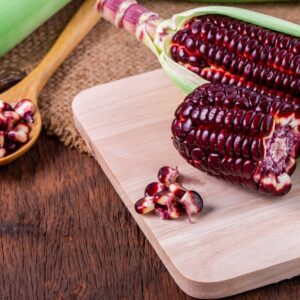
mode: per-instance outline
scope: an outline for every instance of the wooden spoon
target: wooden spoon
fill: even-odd
[[[0,95],[0,99],[10,104],[14,104],[20,100],[26,98],[31,100],[35,106],[34,121],[31,126],[30,138],[28,142],[20,147],[17,151],[0,159],[0,165],[8,164],[21,156],[31,148],[38,139],[42,127],[41,116],[37,107],[38,97],[48,80],[65,59],[66,59],[71,52],[89,32],[99,20],[100,18],[95,9],[95,0],[86,0],[81,7],[68,24],[56,42],[42,61],[28,76],[15,86],[4,93]]]

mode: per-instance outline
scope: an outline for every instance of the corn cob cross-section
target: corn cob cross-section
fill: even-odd
[[[185,98],[184,102],[180,105],[176,111],[172,127],[174,145],[181,155],[193,166],[209,174],[260,192],[276,195],[286,194],[291,188],[291,180],[290,176],[296,168],[296,160],[300,154],[300,111],[298,106],[291,103],[287,103],[267,96],[258,94],[246,88],[209,83],[201,86]]]

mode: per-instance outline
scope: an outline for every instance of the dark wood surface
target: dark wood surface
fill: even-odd
[[[74,151],[68,150],[55,140],[48,137],[43,133],[38,143],[29,153],[9,166],[1,167],[0,172],[1,179],[0,220],[0,299],[114,299],[191,299],[180,290],[132,218],[101,169],[93,159]],[[300,277],[233,297],[230,299],[300,299]]]

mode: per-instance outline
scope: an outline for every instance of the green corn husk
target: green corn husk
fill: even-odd
[[[72,0],[0,0],[0,57],[6,53],[25,38],[39,26],[58,11],[66,4]]]

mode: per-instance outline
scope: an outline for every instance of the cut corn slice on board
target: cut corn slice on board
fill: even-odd
[[[189,295],[200,298],[213,299],[235,294],[300,275],[300,168],[292,175],[293,187],[289,194],[280,198],[263,196],[232,185],[202,173],[189,165],[180,157],[172,144],[170,128],[174,112],[184,96],[180,91],[161,70],[151,72],[98,86],[82,92],[73,100],[73,113],[76,126],[123,201],[178,285]],[[194,222],[191,226],[185,217],[175,221],[164,221],[153,215],[138,215],[134,209],[134,203],[143,196],[145,186],[149,183],[157,180],[157,170],[164,165],[178,166],[181,174],[184,186],[199,192],[204,200],[204,210],[199,216],[193,217]]]

